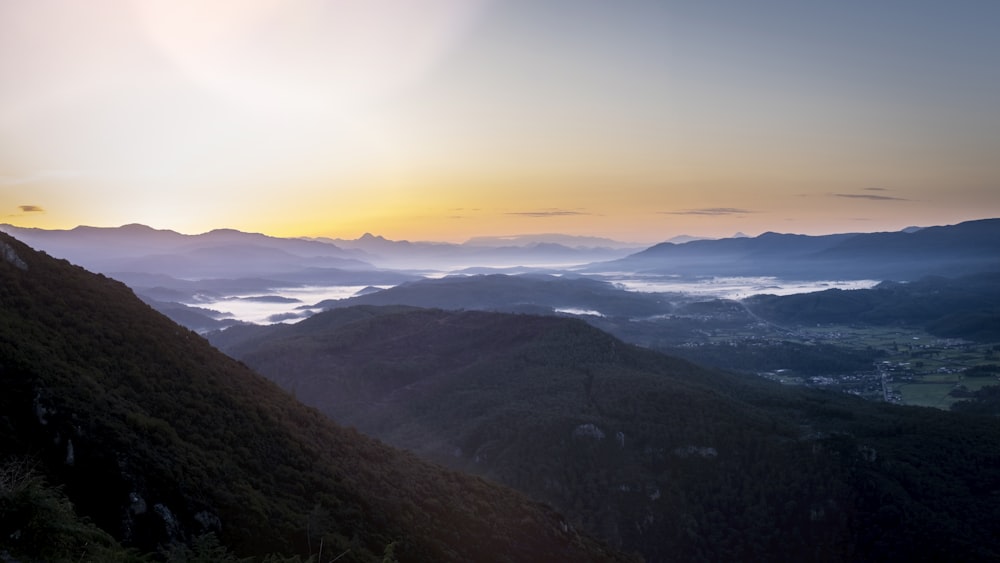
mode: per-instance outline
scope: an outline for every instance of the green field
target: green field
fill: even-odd
[[[944,409],[948,409],[957,399],[948,395],[955,388],[955,384],[933,383],[908,383],[900,385],[894,387],[902,397],[902,404],[912,405],[929,406]]]
[[[919,328],[839,325],[797,327],[775,331],[765,337],[809,343],[827,343],[854,349],[872,349],[884,351],[882,362],[888,362],[891,388],[902,404],[924,406],[946,409],[961,399],[948,394],[959,386],[963,386],[969,391],[976,391],[987,385],[1000,385],[1000,381],[995,377],[964,377],[961,372],[974,366],[1000,363],[1000,347],[995,343],[977,343],[936,337]],[[763,338],[760,332],[752,333],[747,331],[743,337]]]
[[[830,327],[824,332],[840,334],[839,344],[855,347],[871,347],[888,352],[885,360],[892,365],[891,388],[901,399],[902,404],[924,406],[946,409],[961,399],[949,394],[959,386],[963,386],[970,391],[976,391],[985,386],[1000,384],[996,377],[964,377],[961,372],[973,366],[996,363],[996,346],[992,344],[981,344],[938,338],[917,329],[869,327],[862,328],[846,327]]]
[[[734,317],[728,310],[723,314],[671,318],[661,326],[646,327],[636,332],[647,342],[659,344],[668,352],[717,368],[754,373],[785,384],[812,386],[838,390],[874,400],[882,400],[881,376],[885,375],[891,402],[946,409],[987,385],[1000,385],[996,374],[979,377],[965,377],[962,372],[973,367],[1000,364],[1000,342],[975,342],[937,337],[919,326],[843,324],[778,325],[751,314],[742,318]],[[711,348],[701,353],[690,352],[703,345]]]

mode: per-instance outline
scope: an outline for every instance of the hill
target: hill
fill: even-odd
[[[662,294],[632,292],[625,291],[608,282],[579,277],[532,274],[511,275],[501,274],[460,275],[409,282],[380,291],[339,300],[327,300],[316,304],[315,308],[335,308],[359,305],[408,305],[433,308],[487,310],[513,312],[551,313],[565,310],[602,316],[638,316],[645,317],[667,313],[673,311],[673,304]]]
[[[650,561],[695,560],[787,561],[990,560],[1000,556],[1000,487],[1000,420],[966,417],[931,409],[899,407],[718,372],[626,344],[578,320],[559,317],[363,306],[329,311],[290,326],[238,327],[212,336],[213,342],[337,420],[448,466],[509,484],[563,511],[576,524],[618,546],[639,551]]]
[[[758,316],[779,323],[805,324],[826,323],[860,323],[878,325],[903,325],[920,326],[938,336],[988,342],[1000,341],[1000,272],[969,275],[956,278],[928,277],[909,283],[884,282],[871,289],[846,291],[835,289],[812,293],[785,296],[759,295],[743,301]]]
[[[194,549],[205,561],[283,553],[283,561],[309,560],[319,554],[340,561],[382,561],[384,552],[401,561],[604,561],[622,558],[576,532],[551,510],[503,487],[434,466],[330,421],[236,361],[223,355],[201,338],[150,309],[122,284],[35,251],[0,233],[0,476],[0,555],[9,560],[102,560],[138,557],[125,547],[162,556]]]
[[[619,260],[589,265],[584,271],[595,273],[628,271],[649,274],[703,276],[773,276],[788,279],[845,279],[910,280],[929,275],[958,275],[1000,270],[1000,219],[986,219],[952,225],[883,233],[850,233],[820,236],[766,233],[756,237],[692,241],[684,244],[662,243]]]

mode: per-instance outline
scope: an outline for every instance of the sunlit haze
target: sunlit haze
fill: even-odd
[[[222,226],[282,236],[357,237],[368,231],[394,239],[462,241],[472,237],[555,232],[651,243],[682,234],[715,237],[769,231],[808,233],[888,230],[1000,216],[1000,3],[988,1],[802,1],[396,0],[0,0],[0,223],[47,228],[138,223],[194,234]]]

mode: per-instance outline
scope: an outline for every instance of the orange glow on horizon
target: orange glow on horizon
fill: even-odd
[[[926,3],[903,12],[865,5],[795,5],[775,14],[770,8],[646,2],[624,10],[596,0],[578,0],[569,14],[562,3],[432,0],[418,6],[406,1],[227,0],[209,5],[193,0],[111,0],[93,5],[70,0],[0,3],[0,222],[45,228],[138,223],[190,233],[226,227],[285,236],[355,237],[368,231],[394,239],[460,241],[476,236],[558,232],[651,243],[682,234],[713,237],[776,231],[810,234],[885,230],[1000,216],[1000,111],[1000,78],[981,69],[1000,67],[1000,38],[990,24],[1000,13],[988,3],[962,9]],[[956,24],[928,37],[926,27],[945,18]]]

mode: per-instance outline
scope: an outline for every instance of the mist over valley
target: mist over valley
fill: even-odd
[[[313,515],[342,509],[348,497],[378,504],[377,521],[352,520],[357,540],[344,539],[335,524],[314,533],[363,559],[387,546],[409,560],[478,560],[484,553],[453,557],[453,541],[413,522],[429,515],[448,519],[465,504],[443,488],[408,509],[406,494],[456,478],[434,476],[444,468],[514,489],[560,516],[537,515],[538,541],[522,528],[497,552],[591,558],[801,560],[820,550],[828,560],[957,555],[966,560],[988,560],[998,553],[995,511],[1000,369],[1000,219],[900,233],[806,237],[787,235],[666,243],[599,263],[585,247],[572,267],[553,268],[534,240],[524,247],[501,246],[506,263],[476,263],[465,250],[451,247],[452,261],[394,269],[372,250],[225,230],[190,236],[132,225],[118,229],[31,230],[5,226],[1,230],[39,245],[42,254],[9,237],[3,240],[5,347],[0,363],[10,394],[4,451],[22,457],[34,448],[46,480],[68,488],[38,494],[67,496],[106,535],[103,551],[130,545],[148,551],[221,549],[220,553],[312,553]],[[337,434],[345,425],[360,430],[334,449],[352,469],[327,461],[318,471],[350,476],[348,488],[323,490],[325,477],[277,463],[247,474],[249,488],[217,497],[188,497],[176,477],[160,476],[174,445],[189,449],[181,468],[211,474],[217,463],[196,458],[214,434],[182,420],[200,401],[184,387],[218,380],[216,375],[146,383],[144,361],[172,370],[161,355],[194,354],[207,369],[244,370],[213,401],[237,400],[259,373],[277,385],[261,400],[286,413],[301,401],[333,422],[294,422]],[[230,511],[228,498],[267,498],[275,489],[260,482],[277,470],[293,489],[306,479],[328,495],[311,509],[288,489],[270,510],[286,523],[252,541],[245,534],[259,524]],[[125,426],[84,406],[109,375],[125,386],[170,386],[169,394],[118,390]],[[278,426],[257,430],[276,437],[270,448],[296,447],[297,430]],[[105,482],[122,493],[105,500],[84,493],[87,478]],[[391,500],[371,488],[387,471],[401,476]],[[49,256],[61,251],[103,273],[97,276]],[[399,468],[398,455],[422,458],[421,477]],[[474,518],[462,536],[504,542],[480,526]],[[74,370],[96,370],[89,386],[75,387]],[[49,352],[70,367],[38,372]],[[367,435],[399,449],[372,454]],[[859,277],[826,280],[815,274],[839,269]],[[35,543],[7,543],[20,553],[39,553]],[[129,470],[113,470],[108,456],[128,459]],[[481,500],[487,515],[507,501]],[[241,446],[239,456],[269,455],[266,451]],[[250,430],[245,420],[226,427],[231,434]],[[919,540],[944,528],[951,539]],[[886,270],[901,274],[896,280],[873,277]],[[389,525],[397,541],[378,534]],[[855,261],[838,248],[857,249]],[[140,507],[161,506],[152,517]]]
[[[556,563],[1000,561],[1000,33],[1000,2],[687,2],[579,0],[227,0],[47,0],[0,4],[0,563]]]
[[[325,310],[364,305],[403,305],[449,310],[474,310],[577,317],[628,342],[714,366],[797,385],[832,388],[871,399],[944,408],[975,396],[989,380],[965,381],[960,374],[993,361],[988,342],[996,332],[996,292],[990,277],[975,277],[975,272],[1000,271],[1000,219],[882,233],[854,233],[814,236],[769,233],[713,240],[684,237],[640,249],[608,239],[550,234],[512,237],[474,237],[464,244],[394,241],[368,234],[354,240],[305,240],[220,229],[192,236],[132,224],[112,230],[84,227],[63,231],[2,227],[54,255],[60,255],[127,283],[141,299],[182,325],[203,334],[242,324],[296,323]],[[577,263],[552,266],[553,252]],[[595,254],[620,256],[609,260],[590,262]],[[964,295],[968,299],[945,299],[945,295]]]

